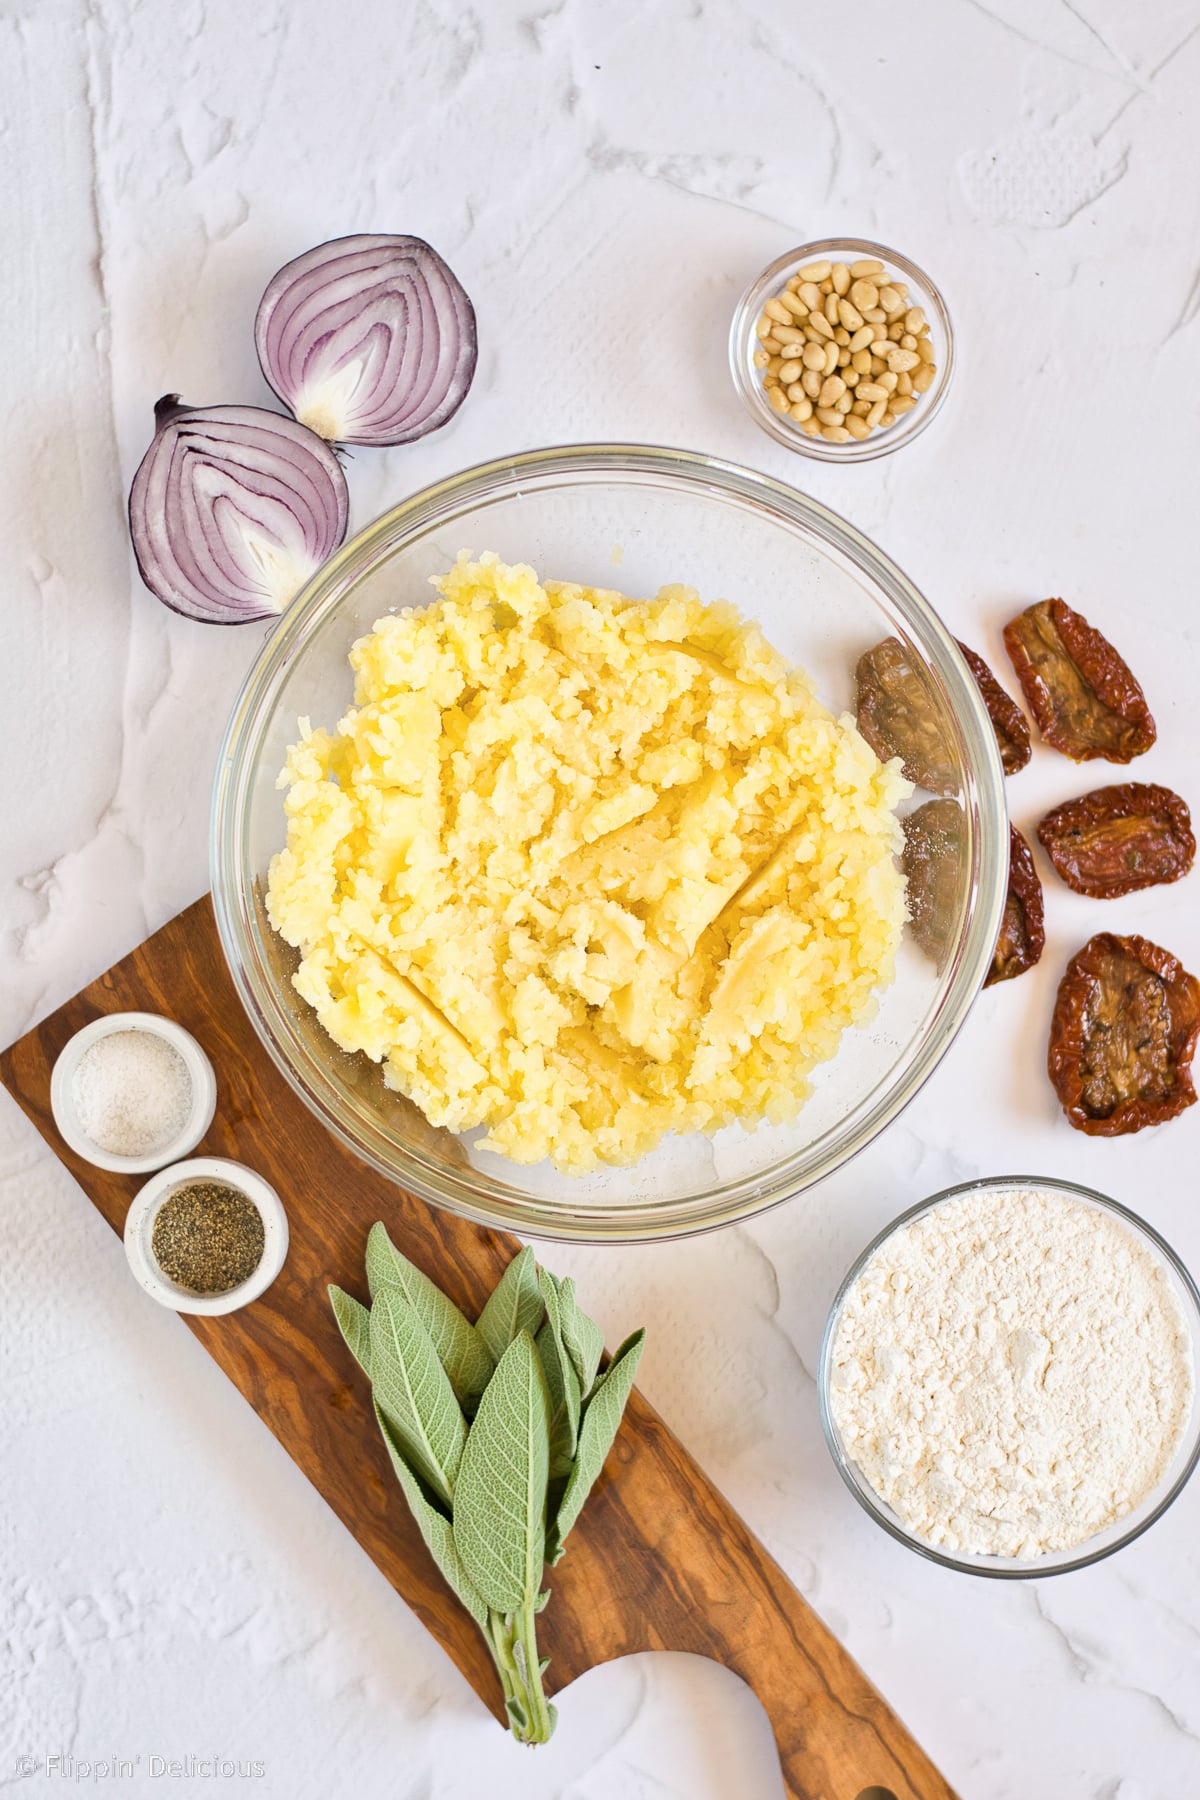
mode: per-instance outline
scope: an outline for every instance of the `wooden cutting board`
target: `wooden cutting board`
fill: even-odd
[[[208,898],[197,902],[0,1056],[0,1076],[118,1235],[140,1178],[107,1174],[78,1159],[59,1138],[48,1104],[51,1066],[73,1032],[104,1012],[144,1010],[171,1016],[194,1034],[211,1058],[218,1080],[218,1115],[198,1151],[243,1160],[275,1185],[289,1214],[290,1248],[284,1270],[262,1299],[227,1317],[183,1319],[498,1718],[503,1714],[494,1670],[475,1625],[446,1589],[407,1512],[370,1412],[367,1389],[338,1334],[325,1294],[331,1280],[364,1297],[363,1256],[369,1224],[383,1218],[397,1245],[474,1317],[517,1241],[431,1208],[370,1170],[336,1142],[278,1074],[253,1032],[229,979]],[[951,1789],[867,1679],[647,1402],[636,1392],[608,1464],[550,1581],[553,1599],[538,1628],[555,1691],[598,1663],[639,1650],[677,1650],[709,1656],[744,1677],[770,1715],[790,1800],[956,1800]],[[151,1305],[130,1282],[130,1306]],[[571,1730],[569,1706],[558,1729]]]

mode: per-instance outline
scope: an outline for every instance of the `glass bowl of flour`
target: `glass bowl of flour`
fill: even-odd
[[[846,1275],[832,1306],[821,1348],[819,1387],[823,1430],[840,1474],[866,1511],[891,1535],[934,1562],[979,1575],[1012,1579],[1042,1577],[1095,1563],[1141,1535],[1177,1497],[1200,1459],[1200,1415],[1195,1372],[1200,1330],[1200,1290],[1179,1257],[1147,1224],[1118,1202],[1074,1184],[1037,1177],[1005,1176],[952,1187],[902,1214],[866,1248]]]

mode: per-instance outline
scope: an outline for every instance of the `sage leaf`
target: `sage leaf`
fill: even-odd
[[[545,1515],[549,1457],[549,1401],[542,1366],[529,1331],[521,1329],[500,1359],[468,1433],[455,1487],[453,1527],[455,1542],[466,1569],[488,1606],[498,1612],[516,1612],[535,1603],[545,1560]]]
[[[489,1609],[466,1571],[454,1541],[450,1520],[428,1501],[416,1475],[406,1462],[402,1445],[376,1399],[375,1415],[396,1475],[423,1539],[445,1580],[479,1625],[486,1630]]]
[[[575,1368],[583,1398],[588,1398],[594,1385],[605,1345],[601,1327],[579,1308],[573,1278],[568,1277],[560,1285],[558,1294],[561,1334],[564,1346]]]
[[[478,1331],[435,1283],[394,1247],[382,1222],[375,1223],[368,1236],[366,1256],[367,1280],[373,1299],[387,1288],[397,1289],[412,1308],[426,1330],[461,1405],[471,1410],[481,1394],[493,1370],[494,1361]]]
[[[393,1429],[407,1462],[441,1500],[450,1505],[466,1438],[466,1424],[453,1389],[432,1342],[417,1313],[396,1288],[381,1287],[370,1313],[370,1352],[375,1399]]]
[[[559,1308],[559,1291],[546,1270],[538,1270],[538,1277],[546,1310],[546,1320],[535,1341],[546,1377],[550,1404],[550,1482],[563,1481],[570,1473],[576,1451],[582,1399],[578,1375],[564,1345]]]
[[[327,1290],[335,1317],[345,1342],[368,1377],[371,1375],[369,1309],[337,1286],[330,1283]]]
[[[645,1332],[637,1331],[620,1346],[604,1376],[597,1384],[583,1412],[575,1463],[551,1528],[547,1545],[547,1557],[553,1564],[561,1557],[566,1539],[600,1473],[618,1431],[644,1346]]]
[[[575,1370],[548,1321],[539,1331],[535,1343],[546,1379],[550,1406],[550,1456],[549,1473],[551,1485],[569,1475],[575,1456],[581,1407],[581,1396]]]
[[[508,1266],[480,1316],[476,1328],[497,1365],[522,1330],[535,1335],[543,1317],[543,1300],[532,1247],[526,1245]]]

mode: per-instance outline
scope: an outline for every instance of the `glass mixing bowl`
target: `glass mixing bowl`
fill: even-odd
[[[858,531],[817,502],[764,475],[697,454],[662,448],[597,444],[529,452],[468,470],[406,500],[359,534],[321,568],[274,628],[235,705],[218,764],[213,809],[213,895],[220,935],[236,987],[269,1054],[316,1115],[361,1158],[424,1199],[491,1225],[528,1234],[609,1242],[670,1236],[715,1227],[765,1209],[830,1174],[883,1129],[920,1087],[950,1045],[984,979],[997,937],[1007,882],[1008,836],[1001,765],[988,715],[951,635],[907,578]],[[415,1106],[385,1088],[379,1066],[336,1048],[290,983],[297,956],[270,930],[264,902],[269,862],[286,837],[283,801],[275,782],[302,714],[332,726],[351,700],[348,648],[383,614],[430,598],[429,577],[446,569],[463,547],[533,564],[540,574],[647,596],[669,582],[691,582],[706,602],[725,598],[758,622],[783,656],[807,669],[827,706],[853,711],[857,658],[886,635],[899,637],[913,657],[957,774],[953,831],[941,833],[936,960],[904,936],[894,980],[870,1023],[846,1034],[835,1058],[815,1071],[812,1095],[791,1124],[672,1138],[631,1167],[566,1177],[548,1164],[520,1167],[428,1123]]]
[[[835,1350],[843,1310],[851,1292],[871,1261],[895,1234],[943,1206],[975,1192],[1000,1194],[1033,1189],[1109,1215],[1135,1237],[1159,1268],[1184,1319],[1193,1370],[1200,1350],[1200,1289],[1174,1250],[1144,1219],[1110,1197],[1068,1181],[1019,1175],[984,1178],[953,1186],[905,1210],[869,1243],[847,1272],[832,1304],[822,1339],[818,1375],[820,1415],[826,1442],[842,1479],[868,1515],[892,1537],[926,1559],[961,1572],[1001,1580],[1039,1579],[1092,1566],[1142,1536],[1179,1496],[1200,1461],[1200,1390],[1194,1391],[1187,1425],[1159,1484],[1120,1520],[1069,1548],[1026,1559],[1005,1556],[951,1552],[918,1536],[872,1486],[844,1440],[834,1409]]]

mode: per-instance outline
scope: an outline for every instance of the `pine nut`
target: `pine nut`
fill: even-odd
[[[753,368],[759,373],[767,402],[777,414],[788,415],[800,433],[839,443],[865,440],[875,431],[889,428],[934,386],[937,374],[936,352],[923,308],[908,303],[908,283],[892,278],[879,260],[863,258],[851,263],[821,259],[795,270],[777,292],[764,301],[751,344]]]

